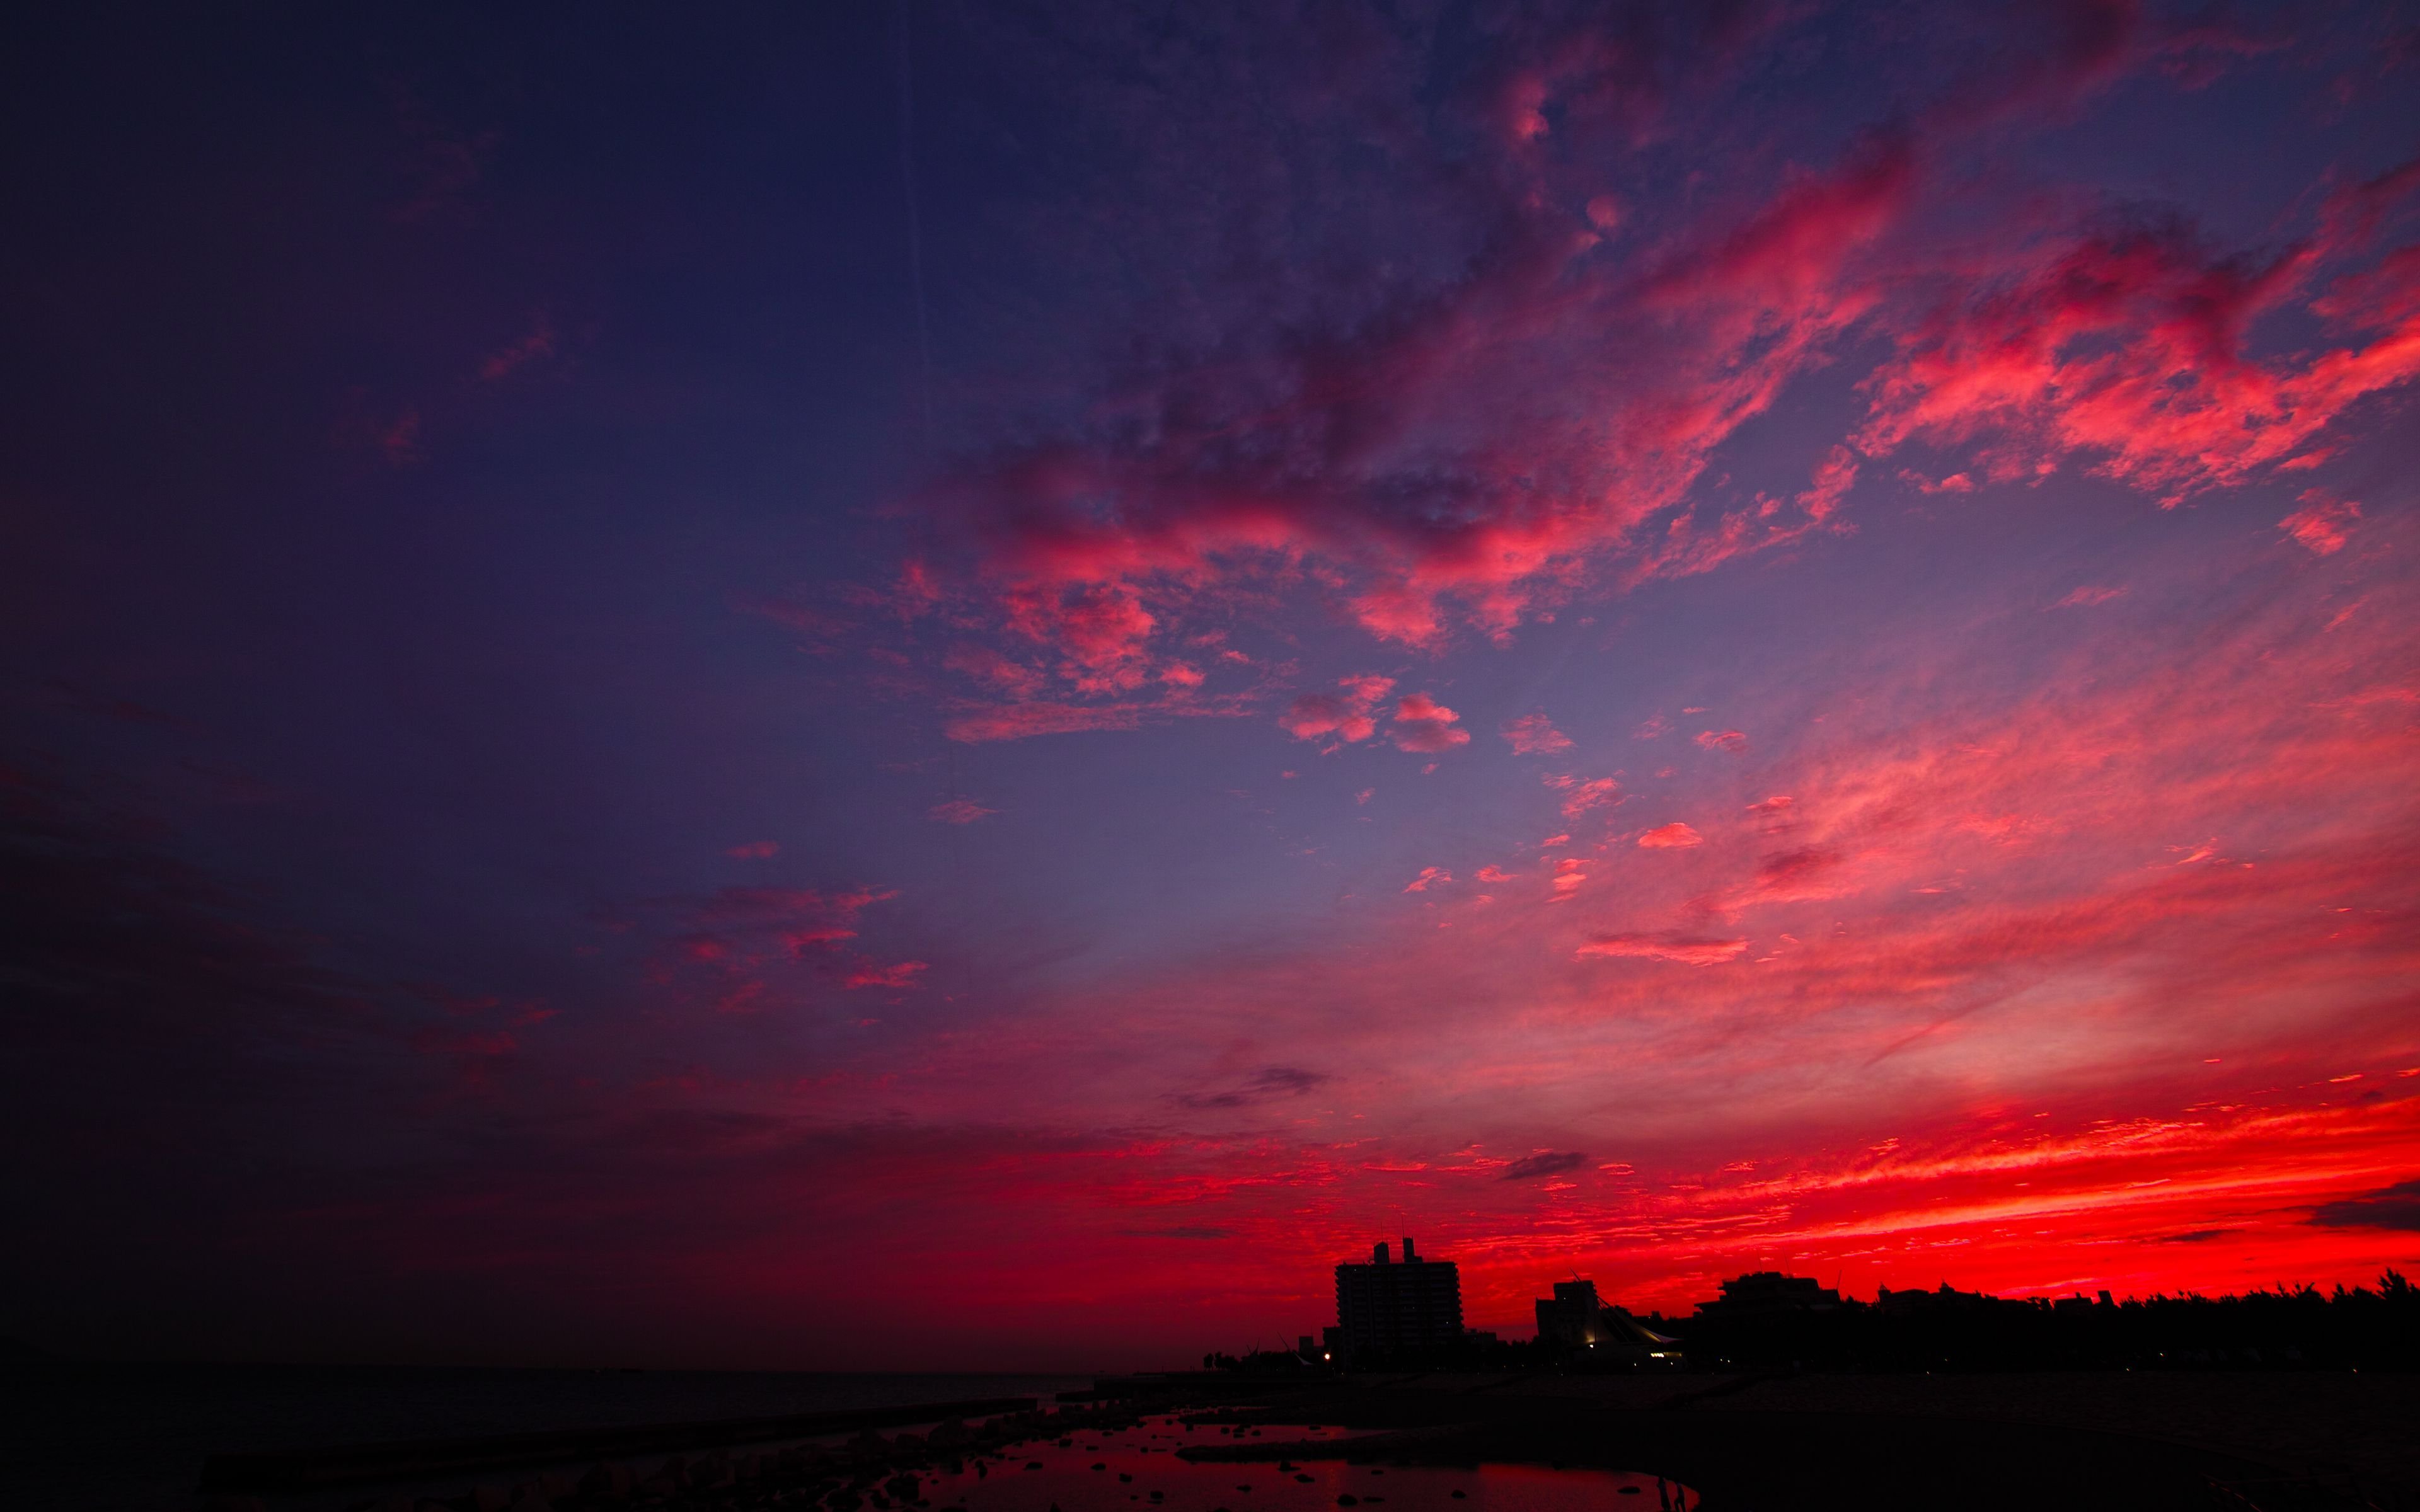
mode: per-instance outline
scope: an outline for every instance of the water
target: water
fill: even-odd
[[[64,1365],[0,1368],[0,1503],[11,1508],[72,1508],[79,1512],[191,1512],[202,1462],[213,1453],[289,1450],[397,1440],[706,1420],[998,1396],[1049,1396],[1090,1385],[1089,1378],[1063,1376],[542,1370],[352,1367]]]
[[[962,1474],[925,1475],[920,1493],[936,1512],[1336,1512],[1344,1505],[1370,1512],[1664,1512],[1696,1508],[1697,1493],[1650,1474],[1510,1464],[1456,1467],[1350,1465],[1338,1458],[1303,1458],[1282,1473],[1275,1461],[1198,1463],[1180,1459],[1174,1451],[1188,1445],[1230,1444],[1238,1441],[1211,1425],[1187,1426],[1171,1418],[1153,1418],[1124,1433],[1077,1433],[1068,1448],[1040,1443],[1015,1446],[985,1475],[970,1465]],[[1262,1430],[1264,1443],[1346,1438],[1340,1430],[1273,1427]]]

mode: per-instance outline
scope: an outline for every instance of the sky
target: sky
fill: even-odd
[[[2420,1254],[2420,11],[2408,5],[1899,4],[1020,6],[912,0],[886,7],[52,10],[0,47],[0,1333],[81,1357],[919,1369],[1146,1367],[1288,1341],[1333,1321],[1330,1266],[1404,1235],[1460,1265],[1468,1322],[1524,1337],[1533,1298],[1576,1273],[1628,1307],[1682,1312],[1742,1271],[2028,1296],[2361,1283]]]

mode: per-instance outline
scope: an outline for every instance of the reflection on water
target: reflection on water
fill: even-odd
[[[1179,1448],[1252,1442],[1339,1441],[1353,1437],[1339,1429],[1287,1427],[1233,1429],[1162,1417],[1119,1432],[1079,1432],[1059,1443],[1027,1443],[980,1466],[923,1476],[917,1492],[932,1509],[969,1512],[1331,1512],[1342,1506],[1386,1512],[1687,1512],[1698,1505],[1697,1493],[1651,1474],[1508,1464],[1455,1467],[1351,1465],[1340,1458],[1307,1458],[1276,1462],[1194,1462],[1178,1458]]]

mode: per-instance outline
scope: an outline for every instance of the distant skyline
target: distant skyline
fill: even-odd
[[[13,25],[6,70],[0,365],[0,1105],[7,1143],[0,1331],[69,1354],[904,1369],[1154,1366],[1332,1323],[1331,1267],[1405,1233],[1461,1269],[1466,1323],[1519,1337],[1554,1279],[1590,1275],[1609,1304],[1681,1312],[1744,1271],[2022,1296],[2358,1283],[2420,1264],[2419,8],[2149,4],[964,6],[44,15]]]

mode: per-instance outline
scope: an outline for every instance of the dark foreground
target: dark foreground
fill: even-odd
[[[1088,1401],[892,1433],[721,1447],[486,1473],[481,1485],[360,1486],[332,1501],[324,1489],[307,1507],[408,1512],[559,1512],[616,1506],[724,1512],[1293,1512],[1378,1504],[1368,1512],[1512,1512],[1551,1502],[1610,1507],[2068,1509],[2420,1509],[2420,1377],[2345,1373],[2116,1373],[1983,1376],[1407,1376],[1320,1381],[1181,1376],[1103,1381]],[[290,1494],[227,1484],[217,1507],[307,1512]]]

